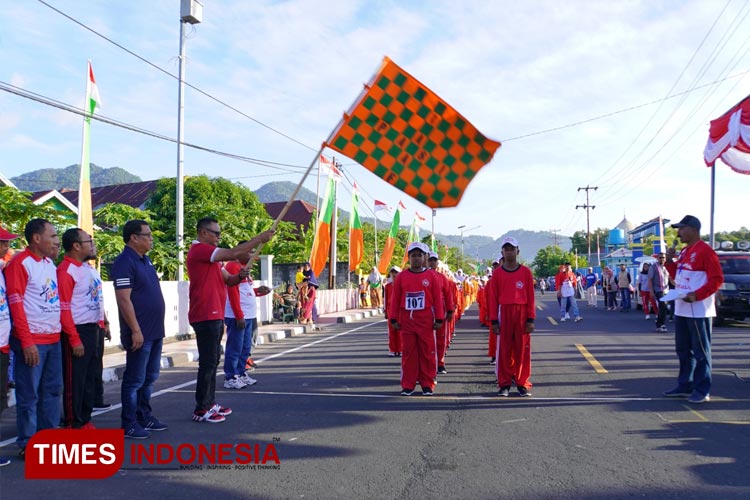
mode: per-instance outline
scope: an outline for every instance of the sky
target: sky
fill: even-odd
[[[486,235],[496,238],[513,229],[554,230],[566,236],[585,228],[588,203],[591,229],[616,226],[625,216],[636,224],[661,216],[674,221],[689,213],[700,218],[707,234],[710,214],[710,171],[702,160],[710,123],[750,93],[750,2],[736,0],[634,1],[410,1],[370,0],[284,1],[204,0],[203,23],[186,26],[186,82],[203,92],[185,88],[184,141],[217,151],[262,160],[261,165],[189,148],[185,150],[184,174],[222,176],[256,189],[270,181],[299,182],[317,152],[386,55],[392,59],[469,119],[484,134],[503,143],[492,161],[477,174],[457,208],[437,209],[435,231],[446,234]],[[91,59],[103,104],[96,114],[171,138],[177,138],[177,81],[180,29],[178,0],[112,2],[107,0],[44,0],[72,20],[36,0],[5,2],[0,22],[0,82],[81,108],[84,104],[86,60]],[[81,116],[0,90],[0,172],[8,178],[41,168],[60,168],[81,162]],[[121,167],[145,180],[177,175],[176,144],[96,121],[91,131],[91,161],[102,167]],[[728,231],[750,226],[750,178],[716,162],[715,230]],[[415,211],[428,218],[422,229],[431,229],[430,209],[334,151],[326,150],[361,188],[361,215],[370,217],[374,199],[408,207],[401,223],[410,223]],[[350,189],[346,182],[338,205],[349,209]],[[315,192],[318,178],[313,174],[304,185]]]

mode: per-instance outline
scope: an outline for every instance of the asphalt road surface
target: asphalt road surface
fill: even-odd
[[[196,364],[163,370],[152,402],[155,414],[171,427],[136,444],[186,446],[246,443],[275,451],[279,460],[244,468],[180,468],[178,461],[160,465],[138,464],[127,454],[122,469],[109,479],[90,481],[56,481],[26,480],[20,459],[0,470],[1,499],[102,498],[183,498],[354,499],[495,499],[744,498],[750,498],[750,327],[741,323],[713,329],[714,387],[710,404],[689,406],[685,401],[661,398],[661,392],[675,385],[677,366],[672,334],[657,333],[641,312],[619,313],[590,308],[578,301],[585,321],[561,323],[552,293],[538,299],[537,329],[532,339],[533,398],[499,398],[487,355],[487,330],[479,325],[475,305],[461,320],[447,359],[448,374],[440,376],[434,397],[399,396],[399,358],[388,358],[386,326],[381,317],[331,326],[320,332],[260,347],[256,353],[258,385],[240,390],[217,389],[218,402],[235,410],[224,424],[202,424],[191,421]],[[119,426],[119,408],[96,415],[93,421],[100,428]],[[2,415],[3,440],[13,431],[14,411]],[[120,401],[117,382],[106,386],[108,401]],[[10,454],[11,444],[0,451]]]

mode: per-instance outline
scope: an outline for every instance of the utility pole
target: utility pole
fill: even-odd
[[[557,233],[558,233],[562,230],[558,229],[550,229],[549,231],[553,233],[553,236],[554,246],[559,246],[558,244],[558,240]]]
[[[592,190],[596,191],[599,188],[596,186],[592,187],[587,185],[586,187],[579,187],[577,191],[586,190],[586,205],[576,205],[576,209],[581,208],[586,209],[587,231],[588,257],[589,263],[591,260],[591,246],[590,223],[590,214],[589,209],[595,209],[595,206],[589,205],[589,191]]]

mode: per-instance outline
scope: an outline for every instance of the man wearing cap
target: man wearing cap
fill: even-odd
[[[428,264],[430,269],[436,272],[441,285],[446,315],[446,319],[436,331],[437,369],[437,374],[446,374],[445,359],[449,338],[448,325],[455,309],[456,305],[453,299],[454,295],[449,280],[443,273],[438,270],[438,262],[439,264],[438,254],[434,252],[429,252]]]
[[[531,334],[534,330],[534,321],[536,314],[533,276],[531,270],[517,261],[519,246],[516,238],[506,237],[502,242],[503,264],[494,271],[490,284],[492,291],[489,295],[489,310],[493,334],[498,335],[502,332],[498,344],[499,350],[496,371],[499,390],[498,395],[507,398],[514,379],[520,396],[527,397],[531,396]]]
[[[388,308],[392,299],[393,283],[397,275],[401,272],[401,268],[398,266],[392,266],[388,274],[388,278],[384,286],[384,303],[383,307],[385,318],[387,321],[388,319]],[[393,327],[395,326],[388,320],[388,337],[389,355],[391,357],[400,357],[402,352],[402,348],[400,332]]]
[[[9,253],[10,247],[10,242],[19,236],[9,232],[0,225],[0,415],[8,406],[7,394],[8,380],[9,356],[9,341],[11,326],[10,311],[6,291],[6,285],[3,272],[3,268],[5,264],[5,256]],[[6,457],[0,457],[0,466],[9,465],[10,459]]]
[[[10,345],[14,352],[14,375],[16,383],[16,417],[18,433],[17,444],[20,449],[20,456],[25,457],[26,444],[37,431],[58,426],[60,418],[60,399],[63,382],[62,377],[60,303],[54,259],[59,251],[59,239],[55,227],[47,220],[37,218],[27,222],[24,233],[28,245],[26,249],[15,256],[5,269],[5,275],[10,313],[13,320],[13,329]]]
[[[444,300],[439,279],[435,272],[424,267],[429,248],[421,241],[408,244],[407,251],[410,267],[399,274],[395,279],[391,302],[389,306],[388,317],[395,329],[400,330],[403,348],[401,377],[402,395],[412,395],[418,382],[425,396],[432,396],[437,372],[437,360],[435,330],[441,329],[445,316]]]
[[[712,317],[716,316],[714,295],[724,281],[722,270],[716,253],[709,245],[700,239],[701,222],[695,216],[687,215],[679,222],[671,226],[677,228],[680,241],[687,246],[679,254],[676,265],[675,285],[679,294],[675,302],[675,347],[679,362],[678,386],[662,394],[668,397],[686,397],[689,403],[705,403],[709,401],[712,381],[711,376],[711,349]]]

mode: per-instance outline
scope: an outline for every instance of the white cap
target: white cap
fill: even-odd
[[[503,239],[501,244],[501,248],[505,246],[507,244],[509,244],[514,247],[518,249],[519,245],[516,239],[512,237],[508,236]]]
[[[396,265],[395,265],[390,268],[389,272],[392,271],[397,271],[395,272],[400,273],[402,271],[400,267]]]
[[[429,259],[439,259],[438,253],[430,251],[429,254]]]
[[[425,254],[429,254],[430,252],[429,247],[425,244],[421,242],[413,242],[408,245],[407,249],[407,253],[411,253],[413,250],[417,249],[424,253]]]

